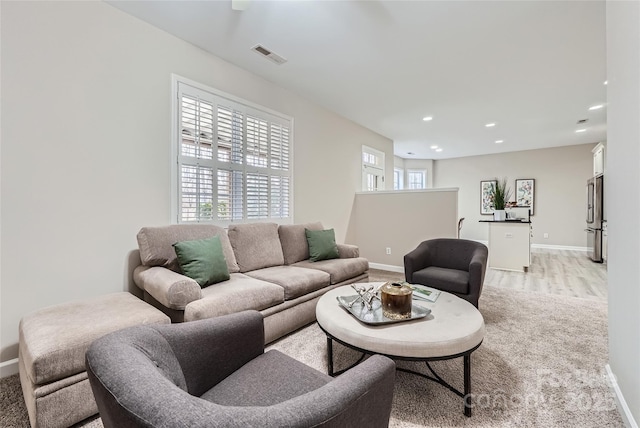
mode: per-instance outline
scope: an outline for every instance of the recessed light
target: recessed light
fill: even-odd
[[[608,80],[606,80],[602,83],[605,85],[609,84],[608,83]]]
[[[431,145],[430,148],[434,150],[437,149],[438,149],[438,145]]]
[[[599,105],[595,105],[588,108],[588,110],[590,110],[591,111],[600,109],[604,107],[605,106],[601,104]]]
[[[434,151],[438,152],[442,152],[444,150],[441,148],[439,148]]]
[[[422,120],[425,121],[430,121],[434,118],[431,116],[426,116],[425,118],[424,116]]]
[[[496,144],[500,144],[504,142],[504,140],[496,140],[495,142]]]
[[[496,125],[496,123],[489,123],[485,124],[485,127],[495,127]]]
[[[586,129],[579,129],[575,130],[576,133],[580,133],[585,132],[588,130]]]

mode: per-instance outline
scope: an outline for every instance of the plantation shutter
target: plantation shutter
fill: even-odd
[[[178,119],[180,135],[178,153],[178,222],[230,222],[274,219],[291,221],[292,172],[290,166],[291,138],[291,120],[282,116],[278,116],[204,90],[179,82],[178,87]]]

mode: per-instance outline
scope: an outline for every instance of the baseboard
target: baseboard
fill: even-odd
[[[531,248],[547,249],[554,250],[565,250],[588,252],[588,247],[570,246],[557,245],[539,244],[531,244]],[[484,240],[472,240],[481,243],[488,246],[488,241]]]
[[[615,397],[617,407],[620,414],[624,422],[626,427],[631,428],[638,428],[638,425],[635,420],[617,383],[616,378],[611,369],[609,364],[606,364],[605,367],[606,373],[609,381],[609,385]]]
[[[18,373],[18,358],[17,358],[10,360],[0,363],[0,378],[2,378],[10,376]]]
[[[401,273],[404,273],[404,267],[400,266],[382,264],[378,263],[369,263],[369,267],[375,269]]]
[[[566,250],[588,252],[588,247],[566,246],[556,245],[536,244],[531,244],[532,248],[544,249],[557,250]],[[369,265],[371,268],[376,269],[394,272],[404,273],[404,266],[386,265],[388,264],[374,263],[370,262]],[[473,241],[481,243],[488,246],[488,241],[480,240],[473,240]]]
[[[563,250],[578,251],[587,252],[589,247],[568,246],[557,245],[537,244],[531,244],[532,249],[533,248],[547,249],[556,250]]]

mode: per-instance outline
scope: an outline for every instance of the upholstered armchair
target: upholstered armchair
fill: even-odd
[[[417,248],[404,256],[405,277],[407,282],[425,285],[437,289],[449,292],[468,301],[477,307],[479,298],[481,294],[487,265],[488,249],[485,245],[474,241],[459,239],[440,238],[425,241],[419,244]]]
[[[86,367],[103,424],[106,428],[113,427],[311,427],[388,427],[394,385],[395,363],[386,357],[375,355],[335,379],[275,350],[264,352],[263,316],[255,311],[246,311],[214,318],[180,324],[132,327],[105,336],[92,343],[86,355]]]

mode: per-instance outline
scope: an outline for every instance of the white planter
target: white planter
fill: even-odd
[[[506,220],[506,211],[504,210],[495,210],[494,213],[494,220],[497,221],[502,221]]]

